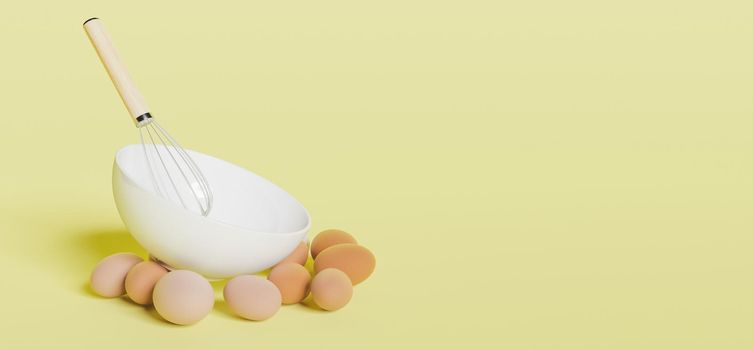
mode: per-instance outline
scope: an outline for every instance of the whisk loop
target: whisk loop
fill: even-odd
[[[196,211],[205,216],[211,211],[213,199],[211,190],[205,177],[191,157],[169,133],[155,121],[151,117],[148,121],[139,125],[140,138],[145,157],[156,191],[159,195],[182,205],[185,209]]]

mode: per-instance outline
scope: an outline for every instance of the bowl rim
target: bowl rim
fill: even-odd
[[[147,195],[153,197],[198,219],[205,220],[236,230],[243,231],[247,233],[276,236],[290,236],[308,232],[311,226],[311,217],[307,209],[299,200],[284,189],[268,179],[264,177],[238,165],[208,154],[189,149],[185,149],[186,152],[198,154],[202,156],[207,157],[225,164],[244,172],[249,173],[258,177],[269,185],[276,187],[289,197],[302,208],[305,215],[306,223],[303,228],[295,231],[285,232],[272,232],[262,231],[230,223],[201,215],[197,213],[186,209],[180,206],[175,203],[157,195],[146,189],[137,182],[120,163],[121,155],[130,149],[135,148],[141,148],[142,144],[130,144],[121,148],[116,152],[114,162],[114,167],[124,178],[129,183]]]

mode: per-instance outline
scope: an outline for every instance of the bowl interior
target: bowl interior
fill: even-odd
[[[296,199],[280,188],[269,181],[247,170],[223,160],[190,150],[185,150],[193,159],[206,178],[213,196],[213,207],[207,218],[212,220],[243,229],[259,232],[283,234],[297,232],[306,228],[309,222],[309,216],[305,209]],[[172,186],[166,185],[167,178],[160,163],[155,163],[154,157],[146,157],[143,145],[130,145],[120,150],[116,156],[116,164],[126,178],[142,189],[156,196],[169,197]],[[171,162],[166,162],[174,181],[183,181],[181,175]],[[178,187],[178,191],[190,191],[190,186]],[[186,215],[201,215],[194,211],[186,210]],[[178,200],[173,199],[170,203],[177,206],[182,206]],[[151,170],[147,159],[152,161]]]

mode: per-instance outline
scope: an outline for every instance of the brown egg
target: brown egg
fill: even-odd
[[[98,294],[104,297],[117,297],[125,294],[125,282],[126,276],[130,269],[137,264],[143,261],[139,256],[129,253],[118,253],[109,256],[100,261],[93,271],[90,277],[90,283],[93,290]]]
[[[321,271],[315,275],[311,283],[311,292],[315,303],[320,307],[325,310],[333,311],[341,308],[349,302],[352,296],[353,290],[350,279],[344,272],[334,268],[329,268]]]
[[[376,262],[374,256],[371,251],[364,247],[356,244],[339,244],[326,249],[319,254],[314,262],[314,269],[316,273],[328,268],[336,268],[346,273],[354,285],[358,284],[368,278],[374,270]]]
[[[306,268],[296,263],[290,262],[278,265],[271,271],[267,277],[279,289],[281,296],[282,304],[294,304],[299,302],[307,296],[309,289],[309,284],[311,280],[311,276]]]
[[[129,298],[135,302],[142,305],[148,305],[152,303],[152,294],[154,287],[159,279],[169,272],[164,267],[153,261],[143,261],[134,266],[128,273],[125,280],[125,289]]]
[[[166,274],[156,283],[153,293],[153,301],[156,311],[166,320],[175,324],[184,325],[194,324],[204,318],[211,310],[214,304],[215,297],[213,288],[205,278],[194,272],[186,270],[175,270]]]
[[[347,243],[351,243],[356,244],[357,242],[354,237],[345,231],[334,229],[329,229],[321,232],[311,241],[311,256],[315,259],[319,253],[328,248],[335,245]]]
[[[308,258],[308,245],[303,241],[299,243],[299,244],[291,254],[282,260],[276,265],[280,265],[289,262],[293,262],[300,265],[305,265]]]
[[[226,285],[223,292],[225,301],[231,310],[241,317],[251,320],[259,321],[267,319],[274,315],[279,310],[281,303],[281,295],[279,290],[273,283],[262,277],[249,275],[242,275],[231,279]]]

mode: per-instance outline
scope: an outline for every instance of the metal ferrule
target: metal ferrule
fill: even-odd
[[[153,121],[153,117],[147,112],[135,118],[136,126],[138,128],[145,126],[149,124]]]

